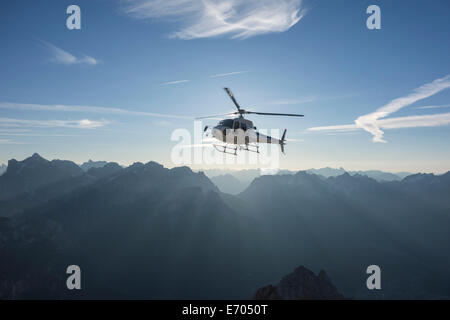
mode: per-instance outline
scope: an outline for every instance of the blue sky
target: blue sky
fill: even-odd
[[[307,0],[261,1],[226,0],[208,1],[101,0],[55,1],[3,1],[0,5],[0,164],[12,158],[22,159],[36,152],[47,158],[71,159],[79,164],[89,159],[114,161],[125,164],[155,160],[171,168],[170,152],[175,143],[169,138],[175,128],[193,129],[193,121],[190,117],[224,113],[233,110],[233,105],[221,88],[230,87],[240,104],[250,110],[271,112],[304,113],[304,118],[249,117],[260,128],[287,128],[287,137],[298,141],[287,142],[287,155],[281,159],[281,168],[294,169],[329,166],[355,170],[378,169],[389,171],[444,172],[449,170],[450,56],[450,5],[448,1],[365,0],[345,1]],[[376,3],[381,9],[381,30],[369,30],[366,26],[366,7]],[[81,30],[68,30],[66,8],[73,3],[81,7]],[[214,124],[215,120],[208,120],[203,124]]]

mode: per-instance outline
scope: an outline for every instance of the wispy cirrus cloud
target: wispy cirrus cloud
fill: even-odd
[[[0,134],[11,134],[18,133],[16,134],[22,133],[26,133],[31,131],[29,129],[25,129],[19,128],[21,129],[15,128],[9,128],[7,129],[0,129]]]
[[[270,100],[269,104],[278,105],[291,105],[307,103],[319,101],[334,100],[343,99],[355,96],[357,94],[344,94],[340,95],[311,95],[297,98],[289,99],[282,99],[271,101]]]
[[[16,136],[35,137],[77,137],[80,135],[62,134],[49,134],[31,133],[5,133],[0,131],[0,136]]]
[[[381,129],[397,129],[402,128],[423,127],[427,127],[442,126],[450,124],[450,113],[443,113],[445,114],[421,115],[399,117],[377,120],[377,126]],[[334,131],[343,132],[359,130],[362,129],[356,124],[349,124],[347,125],[340,125],[330,126],[314,127],[307,129],[310,131]]]
[[[153,122],[154,125],[162,127],[168,127],[176,125],[172,122],[164,120],[161,120]]]
[[[177,21],[181,25],[179,30],[172,33],[171,37],[182,39],[204,38],[228,35],[234,38],[246,38],[262,34],[286,31],[300,21],[306,13],[301,0],[204,0],[200,1],[196,0],[131,0],[125,9],[125,13],[140,19],[159,18],[170,18]]]
[[[69,112],[80,112],[89,113],[110,114],[125,115],[142,116],[146,116],[168,118],[190,119],[194,118],[186,116],[156,113],[140,111],[136,111],[119,108],[115,108],[94,106],[66,105],[57,104],[53,105],[30,104],[18,103],[4,102],[0,102],[0,109],[24,110],[41,111]]]
[[[67,128],[92,129],[102,127],[106,125],[112,123],[107,120],[92,120],[88,119],[74,120],[34,120],[24,119],[4,118],[0,118],[0,127],[31,127],[54,128],[58,127]]]
[[[359,117],[355,120],[355,124],[359,127],[372,134],[374,142],[386,142],[383,138],[384,133],[377,124],[378,120],[387,116],[397,111],[418,101],[429,97],[441,91],[450,87],[450,76],[446,76],[446,77],[434,80],[433,82],[426,84],[414,90],[411,94],[391,101],[374,112]]]
[[[435,109],[446,108],[450,107],[450,104],[445,104],[447,105],[435,105],[423,106],[417,107],[414,109],[424,110],[431,109]]]
[[[306,129],[309,131],[352,131],[360,129],[356,124],[347,124],[345,125],[341,125],[321,126],[313,127]]]
[[[0,139],[0,145],[3,144],[23,144],[25,143],[18,142],[8,139]]]
[[[216,78],[229,76],[241,74],[249,72],[247,71],[234,71],[236,72],[223,73],[212,75],[211,74],[210,78]]]
[[[170,81],[161,83],[161,85],[171,85],[183,83],[189,82],[191,80],[177,80],[173,81]]]
[[[414,90],[411,94],[391,101],[374,112],[361,116],[356,119],[354,124],[338,125],[315,127],[307,129],[310,131],[349,131],[362,129],[372,134],[374,142],[386,142],[383,138],[384,133],[383,129],[409,128],[414,127],[428,127],[448,125],[450,122],[450,113],[427,115],[419,115],[391,118],[385,118],[389,115],[420,100],[430,97],[445,89],[450,88],[450,74],[442,78],[437,79]]]
[[[97,65],[100,61],[90,56],[84,54],[78,57],[46,41],[41,40],[41,43],[48,49],[52,56],[51,60],[56,63],[67,65],[82,64],[93,65]]]
[[[306,97],[299,98],[293,99],[281,99],[273,101],[270,101],[269,104],[278,105],[291,105],[307,103],[316,101],[319,99],[315,96],[308,96]]]
[[[442,126],[450,124],[450,113],[443,113],[445,114],[422,115],[411,116],[391,118],[380,120],[379,123],[380,127],[384,129],[412,128],[413,127],[429,127]]]

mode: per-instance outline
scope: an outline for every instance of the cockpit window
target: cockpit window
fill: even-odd
[[[229,128],[232,128],[233,124],[233,119],[226,119],[221,121],[220,120],[219,125]]]

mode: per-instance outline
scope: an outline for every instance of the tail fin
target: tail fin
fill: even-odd
[[[280,141],[280,145],[282,153],[285,154],[284,148],[285,142],[285,138],[286,132],[287,130],[285,129],[283,133],[282,137]]]

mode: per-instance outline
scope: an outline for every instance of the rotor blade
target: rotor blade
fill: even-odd
[[[300,114],[291,114],[279,113],[275,113],[259,112],[245,111],[246,114],[250,114],[265,115],[283,116],[291,116],[304,117],[304,115]]]
[[[233,95],[229,88],[224,88],[224,89],[227,93],[237,108],[239,112],[240,111],[241,111],[240,107]]]
[[[199,117],[194,118],[197,120],[211,118],[215,118],[219,117],[230,116],[237,113],[238,112],[233,112],[231,113],[216,115],[207,116]]]

